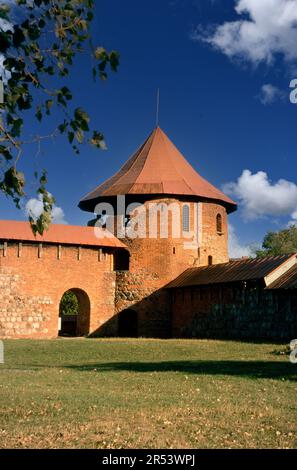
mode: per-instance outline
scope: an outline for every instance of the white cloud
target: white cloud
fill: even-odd
[[[217,26],[212,32],[203,31],[199,26],[196,32],[192,35],[193,39],[205,41],[231,58],[237,58],[251,62],[256,65],[261,62],[272,63],[276,55],[279,54],[288,62],[294,62],[297,58],[297,0],[236,0],[236,5],[235,7],[236,13],[242,17],[235,21],[229,21]]]
[[[244,218],[250,220],[268,216],[296,216],[297,220],[297,184],[280,178],[276,183],[272,183],[269,179],[267,173],[263,171],[259,171],[254,174],[246,168],[236,182],[232,182],[228,183],[223,186],[223,191],[237,198],[242,206]]]
[[[265,84],[261,87],[261,91],[258,97],[258,98],[263,105],[270,105],[279,100],[284,100],[286,96],[286,93],[277,87],[271,84]]]
[[[68,223],[65,219],[65,215],[63,210],[61,207],[55,206],[54,205],[52,212],[52,222],[56,224],[68,224]]]
[[[0,29],[4,31],[5,32],[9,30],[12,30],[13,28],[13,24],[6,20],[2,18],[0,18]]]
[[[229,243],[229,254],[230,258],[239,258],[247,256],[249,257],[253,255],[253,253],[251,247],[247,245],[242,245],[240,242],[235,230],[234,226],[231,224],[228,225]]]
[[[297,208],[296,211],[294,211],[291,215],[291,219],[288,223],[288,227],[293,226],[297,226]]]
[[[40,196],[37,200],[37,198],[32,198],[26,203],[25,210],[26,215],[29,216],[29,215],[35,219],[39,217],[41,214],[43,210],[43,204]],[[64,212],[62,208],[54,205],[52,211],[52,223],[59,224],[68,224],[68,223],[65,219],[65,217]]]

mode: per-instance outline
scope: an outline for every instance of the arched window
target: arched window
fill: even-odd
[[[222,218],[221,214],[217,214],[216,219],[216,230],[218,234],[222,233]]]
[[[184,232],[189,232],[190,228],[190,212],[189,207],[188,205],[184,205],[182,209],[182,227]]]
[[[208,257],[208,264],[210,267],[213,263],[213,258],[210,254]]]

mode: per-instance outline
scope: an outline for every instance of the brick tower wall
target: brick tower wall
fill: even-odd
[[[117,272],[115,305],[117,313],[132,307],[138,314],[140,336],[169,336],[171,332],[171,305],[169,293],[163,287],[189,267],[207,265],[211,255],[213,264],[229,261],[228,250],[228,230],[226,209],[221,205],[213,203],[198,203],[198,207],[194,203],[171,198],[167,199],[163,198],[158,200],[148,201],[144,204],[146,210],[145,221],[146,238],[127,238],[123,240],[130,252],[130,271]],[[180,209],[180,224],[182,228],[182,208],[184,204],[188,204],[190,209],[190,231],[195,230],[194,216],[196,212],[198,246],[186,247],[189,239],[181,236],[178,238],[174,237],[171,229],[172,223],[170,210],[168,218],[168,238],[160,238],[160,220],[158,215],[157,222],[157,238],[149,238],[149,232],[148,207],[151,202],[159,204],[177,204]],[[220,213],[222,220],[222,232],[217,233],[216,217]],[[151,227],[155,228],[153,222],[151,222]]]

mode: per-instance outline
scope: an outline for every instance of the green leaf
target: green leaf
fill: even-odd
[[[97,47],[94,52],[94,55],[97,60],[102,60],[106,61],[108,57],[106,50],[102,47]]]
[[[67,129],[68,125],[68,124],[65,120],[63,123],[58,126],[58,129],[62,135]]]
[[[102,80],[107,80],[107,73],[105,72],[100,72],[99,75]]]
[[[15,118],[8,114],[7,117],[7,121],[10,126],[10,132],[13,136],[14,137],[19,137],[20,135],[21,129],[23,125],[23,119],[19,118]]]
[[[75,119],[79,121],[83,121],[89,123],[90,119],[89,115],[81,108],[76,108],[74,113]]]
[[[40,35],[40,28],[36,25],[32,25],[27,29],[27,33],[30,39],[33,41],[37,39],[39,39]]]
[[[117,69],[119,65],[119,57],[120,57],[118,52],[114,51],[112,51],[109,56],[110,63],[112,71],[117,71]]]
[[[75,135],[76,138],[79,143],[82,144],[84,139],[84,135],[83,131],[79,130],[78,130]]]
[[[12,160],[13,157],[11,153],[6,146],[2,145],[0,145],[0,153],[5,159],[5,160],[9,161],[7,160]]]
[[[25,41],[25,36],[22,30],[22,29],[17,26],[14,28],[13,39],[13,46],[17,48]]]
[[[72,143],[74,139],[75,135],[74,132],[70,131],[69,133],[68,131],[68,137],[69,143]]]
[[[97,131],[94,131],[93,136],[90,140],[90,143],[98,148],[105,150],[107,148],[105,143],[103,134]]]
[[[70,88],[68,88],[65,86],[61,88],[61,92],[68,101],[72,99],[72,95],[69,89]]]
[[[47,100],[45,104],[46,106],[46,114],[49,115],[50,113],[50,111],[53,105],[53,100]]]
[[[1,6],[0,4],[0,18],[4,19],[9,21],[9,17],[8,15],[10,11],[10,9],[9,5],[2,4]]]
[[[42,113],[41,106],[38,106],[37,111],[35,115],[39,122],[41,122],[42,118]]]
[[[4,52],[8,51],[7,50],[10,46],[11,42],[10,40],[11,34],[9,34],[9,32],[0,31],[0,52],[4,53]]]

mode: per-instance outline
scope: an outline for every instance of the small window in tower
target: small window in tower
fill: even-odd
[[[213,258],[210,254],[208,257],[208,264],[210,267],[213,263]]]
[[[189,207],[188,205],[184,205],[182,209],[182,223],[183,231],[185,232],[189,232],[190,228],[190,219],[189,215],[190,211],[189,212]]]
[[[218,234],[221,234],[222,232],[222,218],[221,214],[217,214],[216,219],[216,230]]]

